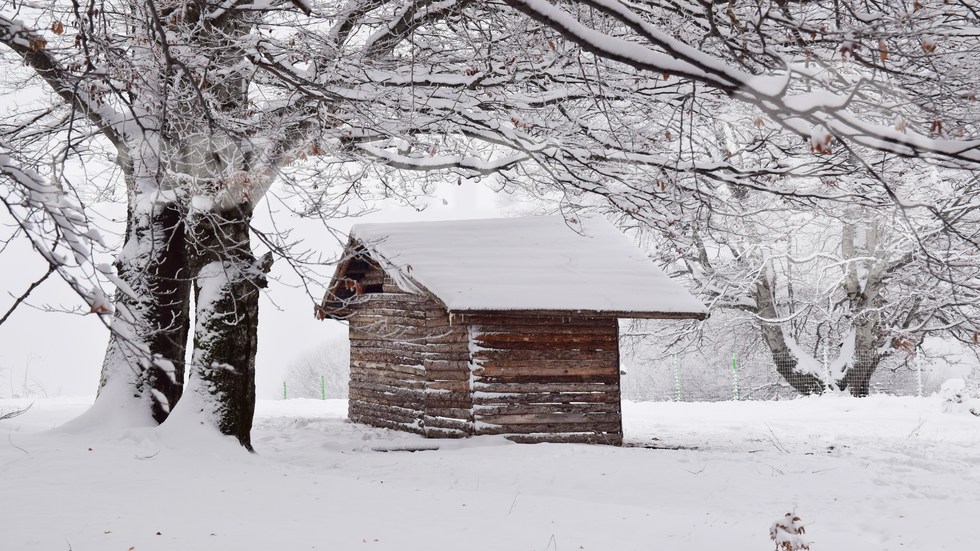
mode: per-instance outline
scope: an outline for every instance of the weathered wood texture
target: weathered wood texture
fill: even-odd
[[[514,440],[524,442],[592,442],[619,445],[622,439],[619,375],[618,324],[616,319],[554,316],[527,316],[482,314],[468,316],[472,372],[473,403],[475,434],[503,434]]]
[[[438,437],[464,437],[473,434],[499,434],[520,442],[582,442],[620,444],[622,440],[619,376],[618,324],[615,318],[598,317],[485,313],[452,316],[432,297],[402,292],[378,266],[366,262],[356,265],[356,295],[347,298],[351,357],[349,417],[351,421]]]
[[[351,346],[351,367],[349,417],[352,421],[383,427],[414,432],[434,437],[463,437],[472,433],[472,404],[470,385],[468,339],[465,327],[451,327],[446,312],[437,302],[427,297],[403,292],[386,276],[366,270],[359,281],[381,282],[377,288],[383,292],[363,293],[350,300],[353,314],[348,317]]]

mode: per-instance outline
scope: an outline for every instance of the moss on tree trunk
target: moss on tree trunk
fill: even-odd
[[[257,346],[258,306],[260,289],[266,286],[265,274],[269,269],[267,256],[261,264],[251,253],[249,231],[250,207],[241,206],[230,210],[193,214],[189,217],[191,264],[195,276],[196,322],[191,377],[198,377],[197,386],[204,395],[205,415],[211,415],[219,430],[224,434],[235,436],[243,446],[251,451],[250,432],[254,413],[255,395],[254,375]]]

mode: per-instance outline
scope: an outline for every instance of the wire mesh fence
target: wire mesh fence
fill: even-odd
[[[621,345],[621,366],[624,372],[620,378],[623,398],[636,401],[706,401],[791,399],[801,395],[798,389],[814,381],[824,389],[828,380],[835,381],[847,370],[871,372],[867,390],[869,394],[885,394],[903,396],[932,395],[951,375],[949,363],[920,354],[908,355],[903,350],[881,355],[864,357],[860,354],[851,354],[848,366],[836,352],[819,350],[806,361],[792,360],[777,361],[761,341],[747,341],[738,346],[723,345],[705,346],[701,349],[669,354],[623,341]],[[347,397],[350,374],[349,354],[345,337],[327,342],[299,358],[290,365],[276,393],[283,398],[333,399]],[[961,368],[952,375],[980,384],[980,367],[975,357],[965,371]],[[840,390],[836,382],[830,390]]]
[[[639,401],[706,401],[790,399],[801,395],[805,389],[840,391],[846,380],[849,392],[858,384],[866,384],[867,394],[885,394],[903,396],[925,396],[937,392],[948,374],[943,366],[920,356],[856,355],[841,365],[823,358],[805,365],[796,360],[785,360],[780,364],[768,354],[741,353],[737,350],[680,354],[652,359],[625,359],[621,383],[624,398]],[[861,374],[870,375],[862,382]],[[846,371],[853,373],[845,378]]]

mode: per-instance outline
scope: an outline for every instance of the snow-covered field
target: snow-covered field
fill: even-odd
[[[77,433],[50,429],[84,411],[90,400],[50,399],[37,401],[27,414],[0,423],[0,550],[182,550],[558,550],[687,550],[761,551],[774,548],[767,536],[771,523],[791,510],[802,517],[814,551],[971,550],[980,539],[973,524],[980,516],[980,419],[968,413],[943,413],[939,398],[827,397],[777,402],[705,403],[624,403],[628,447],[541,444],[517,445],[493,437],[441,442],[346,423],[346,402],[301,400],[259,402],[253,439],[259,454],[249,455],[233,444],[153,429]],[[0,412],[26,405],[24,401],[0,400]]]

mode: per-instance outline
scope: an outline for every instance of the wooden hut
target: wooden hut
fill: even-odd
[[[352,228],[345,258],[338,266],[317,316],[348,321],[351,342],[349,420],[443,438],[497,433],[518,441],[622,443],[618,318],[704,319],[706,307],[660,270],[620,232],[603,219],[570,221],[558,216],[423,223],[360,224]]]

